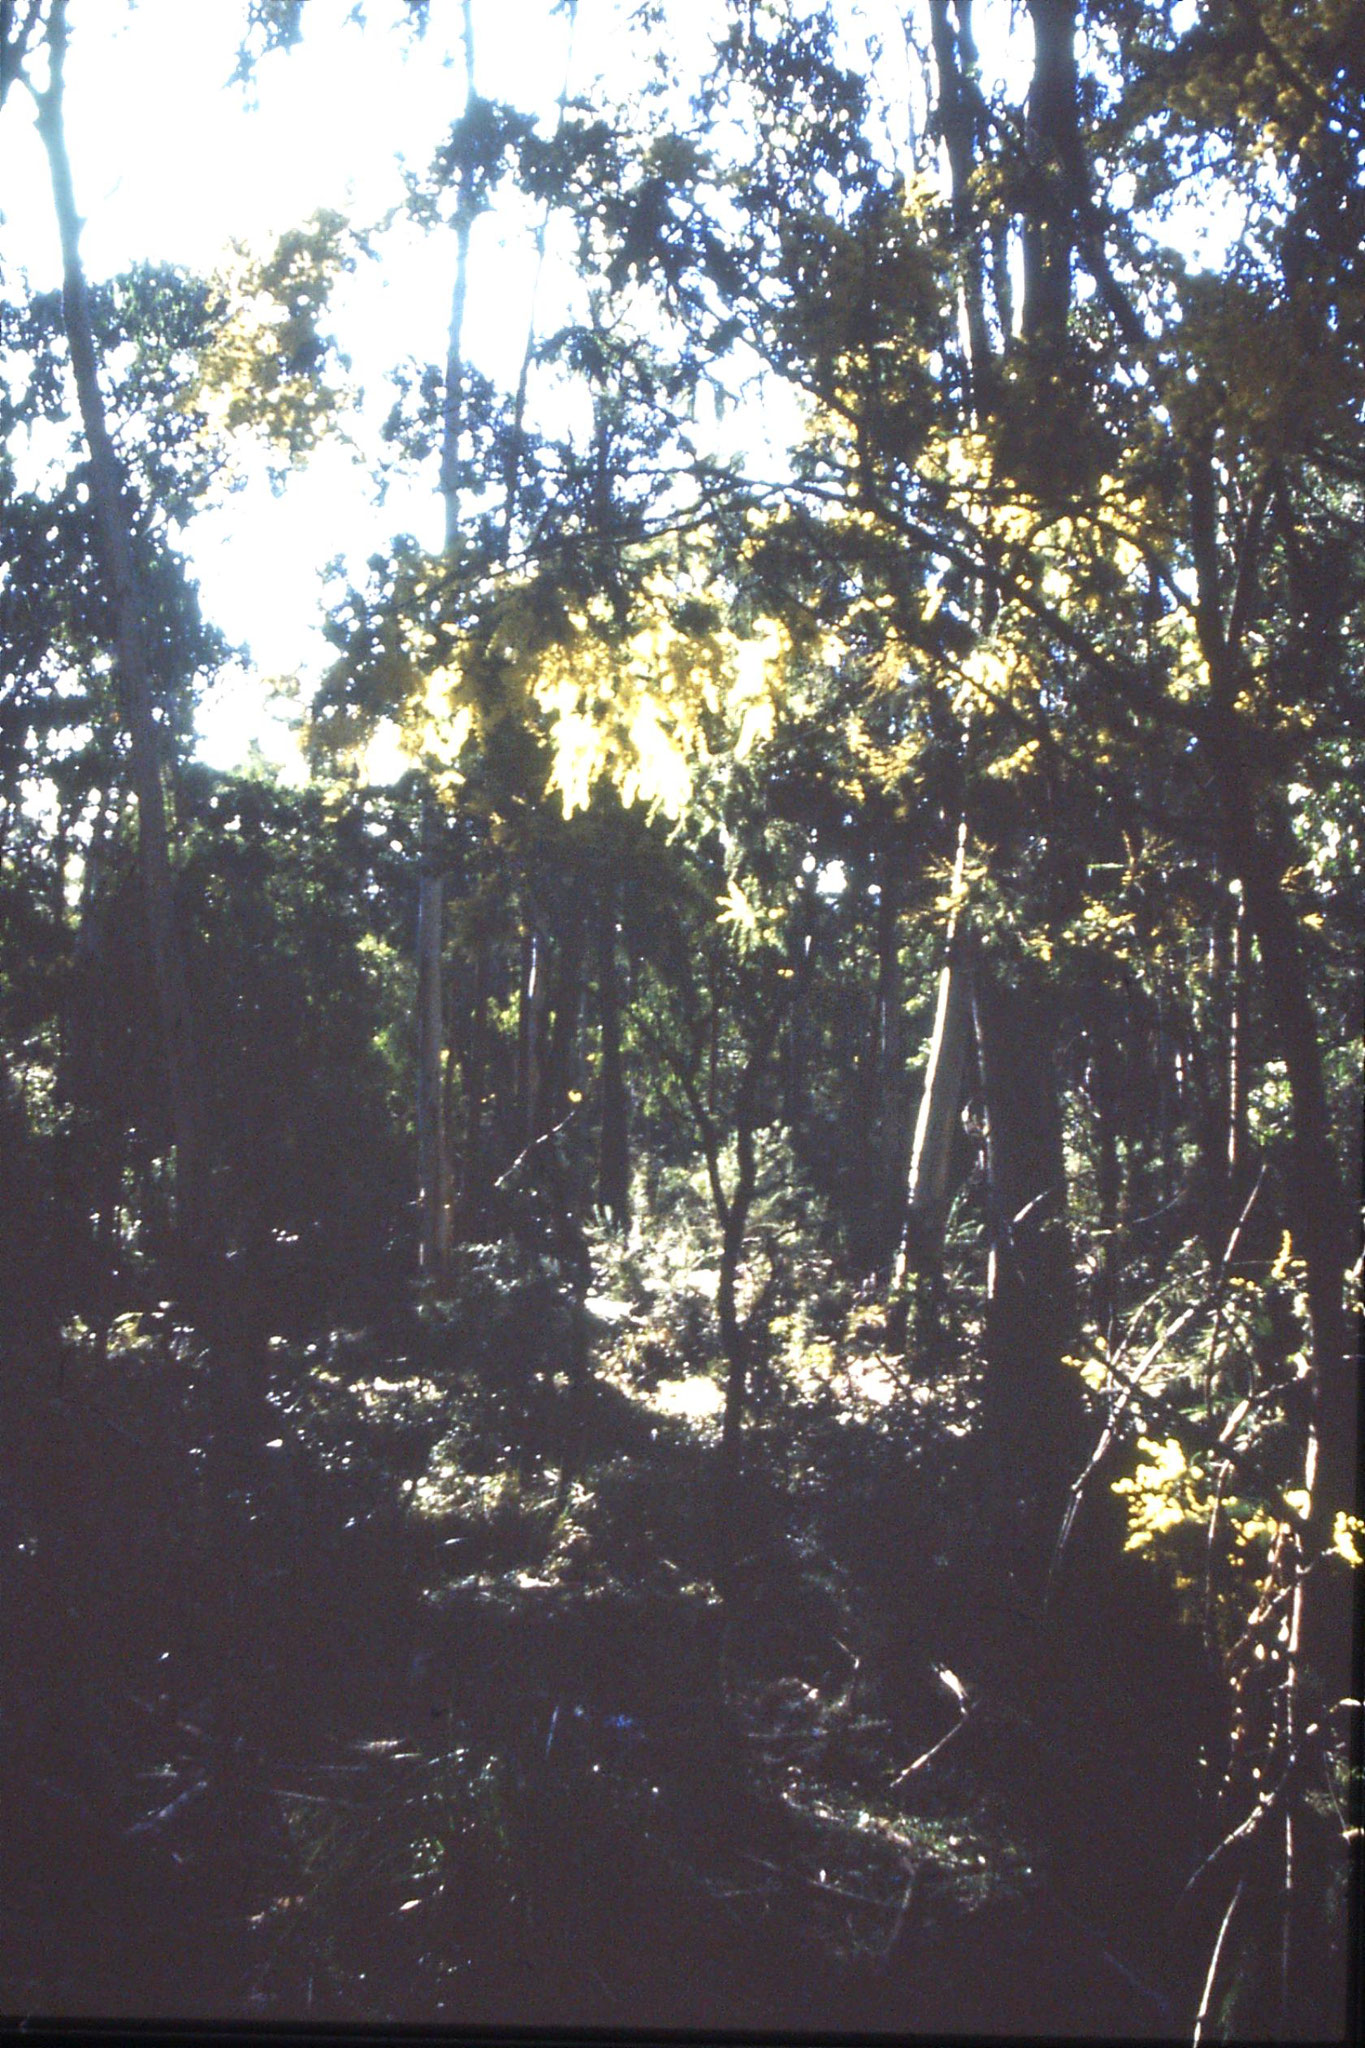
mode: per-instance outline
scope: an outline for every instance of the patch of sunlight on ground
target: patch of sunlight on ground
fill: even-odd
[[[588,1314],[604,1324],[613,1325],[631,1322],[635,1317],[635,1311],[629,1302],[601,1294],[591,1294],[585,1297],[584,1308]]]
[[[476,1474],[463,1472],[448,1447],[437,1447],[426,1470],[417,1480],[411,1494],[412,1505],[420,1515],[435,1516],[461,1513],[474,1518],[487,1518],[505,1503],[520,1500],[520,1488],[514,1476],[508,1473]]]
[[[670,1417],[695,1422],[707,1421],[720,1417],[725,1405],[725,1392],[715,1379],[703,1374],[693,1374],[680,1379],[661,1381],[650,1393],[637,1395],[646,1405]]]
[[[894,1373],[879,1358],[862,1356],[840,1356],[830,1345],[810,1345],[804,1349],[798,1362],[787,1362],[786,1376],[802,1396],[809,1398],[830,1390],[857,1406],[885,1408],[906,1391],[903,1379]],[[919,1398],[922,1391],[916,1387],[911,1398]]]
[[[419,1376],[397,1380],[388,1380],[378,1377],[352,1383],[354,1396],[363,1408],[382,1412],[392,1409],[395,1404],[395,1396],[402,1396],[427,1408],[434,1406],[442,1400],[444,1394],[436,1382]]]

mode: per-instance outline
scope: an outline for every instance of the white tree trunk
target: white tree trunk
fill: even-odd
[[[966,958],[966,936],[960,909],[966,847],[966,820],[960,824],[952,887],[953,906],[947,930],[947,957],[940,974],[936,1010],[920,1105],[913,1138],[907,1200],[907,1231],[900,1262],[902,1277],[914,1246],[934,1242],[945,1224],[950,1192],[951,1150],[960,1108],[972,1028],[972,996],[970,970]]]
[[[38,100],[38,129],[47,154],[63,261],[63,318],[89,459],[90,490],[101,574],[109,604],[120,705],[129,737],[129,759],[138,812],[139,861],[147,929],[165,1058],[176,1156],[177,1226],[186,1245],[201,1245],[208,1235],[208,1186],[202,1150],[202,1093],[189,988],[173,905],[173,881],[151,648],[148,639],[120,464],[108,429],[85,276],[79,249],[81,221],[76,207],[63,116],[64,61],[67,37],[64,0],[55,0],[48,24],[49,84]]]

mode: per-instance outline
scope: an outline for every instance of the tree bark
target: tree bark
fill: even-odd
[[[722,1349],[728,1365],[722,1428],[721,1465],[724,1485],[732,1489],[739,1478],[743,1420],[747,1397],[748,1340],[737,1313],[737,1284],[749,1214],[756,1186],[756,1163],[754,1109],[761,1066],[766,1062],[766,1045],[761,1057],[751,1054],[741,1080],[736,1115],[737,1170],[735,1183],[727,1201],[721,1204],[722,1240],[717,1300]],[[719,1188],[718,1170],[712,1177],[714,1194]]]
[[[1078,1375],[1064,1363],[1076,1326],[1076,1287],[1069,1228],[1061,1117],[1047,1010],[1042,999],[1020,985],[1012,985],[978,965],[973,978],[973,1011],[986,1114],[989,1251],[984,1351],[983,1428],[995,1462],[1000,1507],[1015,1525],[1026,1590],[1041,1589],[1035,1576],[1049,1554],[1080,1448],[1085,1409]]]
[[[419,1262],[424,1277],[441,1283],[448,1277],[452,1239],[451,1197],[452,1183],[442,1067],[446,1044],[443,985],[445,877],[440,864],[440,817],[434,793],[428,788],[423,797],[418,886],[417,941],[417,1055],[416,1116],[418,1151]],[[468,256],[473,213],[462,190],[456,216],[456,266],[449,323],[442,418],[440,482],[444,514],[444,547],[447,560],[453,559],[459,538],[461,515],[459,455],[463,421],[462,335],[467,291]],[[463,23],[466,69],[466,114],[474,99],[474,58],[471,0],[464,0]]]
[[[443,1280],[448,1272],[451,1244],[450,1181],[442,1066],[445,1045],[443,990],[444,875],[441,870],[440,820],[435,800],[428,792],[423,801],[421,872],[419,878],[417,946],[417,1122],[420,1220],[419,1249],[421,1271],[427,1279]]]
[[[1028,0],[1034,38],[1034,66],[1026,113],[1026,143],[1033,185],[1023,230],[1024,256],[1022,327],[1025,340],[1056,351],[1064,340],[1070,304],[1075,188],[1081,160],[1077,130],[1076,0]]]
[[[545,1027],[549,1009],[549,944],[545,935],[532,920],[527,922],[522,936],[518,1034],[518,1067],[517,1090],[519,1143],[528,1147],[540,1134],[536,1121],[542,1095],[545,1054]]]
[[[1099,1013],[1092,1028],[1089,1068],[1089,1089],[1095,1132],[1098,1219],[1102,1242],[1096,1321],[1107,1342],[1111,1339],[1117,1306],[1119,1277],[1117,1246],[1122,1190],[1122,1173],[1119,1146],[1121,1076],[1116,1042],[1117,1020],[1106,1005]]]
[[[970,182],[976,159],[979,92],[975,83],[976,54],[971,25],[971,0],[958,0],[956,30],[949,17],[948,0],[929,0],[930,25],[938,80],[937,125],[942,136],[949,164],[953,235],[962,265],[961,303],[967,335],[970,411],[979,423],[990,409],[994,361],[985,315],[985,255],[973,216]]]
[[[542,1137],[552,1133],[566,1114],[581,1004],[585,937],[583,915],[572,907],[557,950],[553,1007],[543,1071],[534,1114],[535,1136]]]
[[[1247,1027],[1245,956],[1245,904],[1240,892],[1232,925],[1229,968],[1226,1102],[1227,1116],[1225,1162],[1231,1210],[1246,1163],[1248,1136],[1246,1095]]]
[[[966,820],[959,827],[952,887],[954,903],[947,930],[947,957],[940,973],[934,1025],[912,1146],[907,1199],[906,1225],[897,1278],[902,1280],[907,1270],[937,1256],[950,1198],[950,1166],[972,1028],[972,977],[968,957],[968,936],[961,916],[960,899],[965,868]]]
[[[488,1010],[490,971],[490,942],[482,937],[473,943],[467,1003],[463,1008],[464,1027],[460,1034],[458,1055],[464,1104],[464,1114],[459,1177],[459,1209],[463,1223],[472,1224],[483,1205],[486,1189],[484,1097],[486,1084],[488,1047]]]
[[[877,974],[872,1071],[875,1094],[873,1120],[877,1133],[876,1157],[878,1184],[873,1192],[871,1256],[875,1267],[898,1251],[904,1233],[912,1135],[909,1116],[910,1096],[907,1069],[907,1024],[901,960],[901,917],[904,869],[898,848],[888,847],[880,864],[881,891],[877,908]]]
[[[622,1066],[618,967],[616,953],[616,892],[614,882],[605,883],[599,904],[597,930],[598,982],[601,1034],[599,1202],[618,1230],[627,1230],[630,1219],[629,1103]]]
[[[156,699],[155,665],[146,623],[129,512],[124,498],[121,468],[110,433],[100,383],[87,284],[79,249],[81,223],[76,206],[65,133],[63,101],[67,33],[65,0],[53,0],[48,26],[49,83],[37,99],[37,125],[47,155],[63,260],[62,309],[89,462],[89,486],[100,568],[110,612],[114,658],[122,712],[128,732],[131,776],[138,809],[140,871],[146,923],[167,1073],[176,1157],[177,1233],[186,1252],[207,1250],[210,1237],[210,1192],[204,1148],[203,1092],[189,984],[174,909],[174,887]]]

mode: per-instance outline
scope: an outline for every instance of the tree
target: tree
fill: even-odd
[[[153,655],[149,644],[146,610],[119,462],[109,433],[86,282],[79,249],[80,224],[72,184],[63,117],[64,73],[68,41],[65,0],[51,0],[46,24],[47,80],[41,91],[32,86],[23,67],[23,29],[18,60],[12,55],[14,31],[3,23],[8,63],[32,93],[49,166],[63,261],[63,318],[89,463],[89,479],[98,550],[109,611],[109,628],[129,741],[130,768],[138,805],[140,862],[148,944],[152,962],[175,1134],[181,1233],[188,1253],[208,1245],[212,1199],[203,1143],[203,1091],[183,948],[176,926]],[[31,33],[33,10],[24,27]]]

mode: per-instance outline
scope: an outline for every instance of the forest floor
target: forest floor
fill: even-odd
[[[1190,1987],[1177,1903],[1197,1828],[1197,1658],[1134,1571],[1062,1639],[1014,1611],[1008,1563],[986,1537],[969,1374],[890,1353],[880,1309],[814,1253],[767,1300],[739,1513],[717,1549],[718,1364],[710,1350],[707,1269],[638,1237],[628,1251],[598,1247],[594,1295],[576,1305],[534,1259],[467,1247],[454,1299],[311,1334],[288,1324],[269,1334],[271,1436],[232,1486],[205,1452],[204,1388],[214,1359],[171,1309],[130,1313],[101,1334],[73,1325],[59,1348],[6,1379],[11,1474],[3,1504],[6,1605],[4,1886],[0,1906],[0,2010],[34,2014],[1163,2036],[1184,2027]]]

